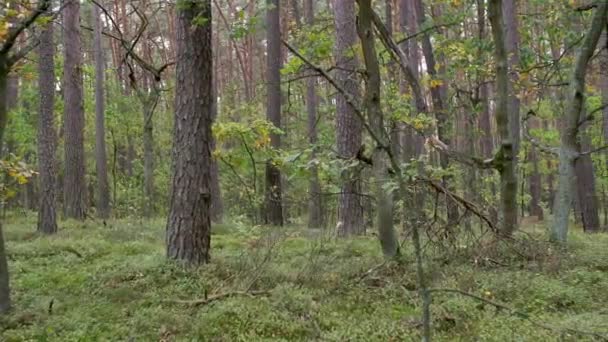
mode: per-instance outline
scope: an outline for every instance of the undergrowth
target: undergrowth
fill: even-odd
[[[119,220],[104,224],[93,222],[62,222],[57,236],[46,237],[35,234],[35,214],[10,218],[4,227],[10,263],[14,312],[0,321],[0,341],[304,341],[419,341],[420,303],[417,296],[412,254],[406,243],[402,262],[384,262],[374,235],[338,241],[327,233],[296,227],[277,229],[226,224],[213,226],[212,263],[197,269],[188,269],[166,261],[164,255],[164,221]],[[433,288],[452,288],[503,304],[558,329],[547,329],[479,300],[451,293],[434,293],[432,308],[434,339],[446,341],[578,341],[598,338],[565,331],[570,328],[608,335],[608,235],[585,235],[574,232],[567,252],[556,250],[542,240],[543,233],[535,226],[511,242],[486,241],[474,247],[462,246],[448,253],[433,252],[427,256],[428,275]],[[175,302],[211,297],[235,291],[257,291],[262,294],[233,296],[198,306]]]

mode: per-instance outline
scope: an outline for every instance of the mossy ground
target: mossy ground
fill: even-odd
[[[0,321],[0,341],[271,341],[278,340],[364,341],[419,341],[419,301],[417,295],[414,269],[410,251],[406,249],[403,262],[382,264],[378,243],[373,236],[338,241],[327,235],[296,227],[275,230],[226,224],[215,226],[212,241],[212,263],[194,271],[166,261],[164,255],[164,221],[123,220],[110,222],[105,226],[99,223],[62,222],[57,236],[47,237],[35,234],[35,214],[9,216],[4,227],[10,263],[14,312]],[[448,258],[429,255],[429,272],[433,287],[460,289],[529,313],[536,319],[558,328],[573,328],[608,334],[608,236],[573,233],[568,253],[560,253],[543,244],[522,244],[521,250],[512,253],[500,246],[486,246],[485,254],[462,252]],[[434,339],[445,341],[577,341],[594,338],[544,329],[473,299],[449,293],[435,293],[432,307]],[[197,307],[172,302],[245,289],[270,290],[268,296],[236,296]]]

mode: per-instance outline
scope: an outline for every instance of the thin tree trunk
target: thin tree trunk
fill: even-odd
[[[281,81],[280,70],[282,67],[281,50],[280,21],[280,0],[267,0],[267,81],[267,118],[276,128],[281,128]],[[266,223],[278,226],[282,226],[284,222],[282,203],[282,195],[281,174],[279,168],[269,159],[266,164],[266,192],[265,196],[266,208]],[[281,146],[281,142],[280,135],[273,133],[270,135],[272,148],[279,149]]]
[[[166,231],[167,257],[194,265],[207,263],[209,259],[211,221],[210,216],[210,178],[212,133],[211,132],[213,104],[213,76],[211,0],[202,1],[188,0],[176,6],[177,16],[176,32],[177,48],[175,115],[174,126],[173,167],[172,193]],[[192,24],[196,18],[199,24]]]
[[[567,242],[570,210],[572,206],[575,174],[575,163],[580,154],[579,146],[577,142],[579,124],[584,107],[585,99],[585,87],[586,71],[589,61],[593,55],[602,31],[606,23],[608,7],[608,2],[599,2],[590,27],[586,35],[575,63],[575,68],[570,82],[569,95],[566,112],[564,114],[563,127],[559,157],[559,181],[555,201],[555,220],[552,226],[551,239],[563,245]]]
[[[586,232],[599,232],[601,227],[599,217],[596,190],[594,166],[590,155],[583,155],[575,160],[575,168],[577,192],[577,196],[583,229]],[[578,151],[587,151],[591,150],[591,140],[587,133],[587,129],[586,125],[582,125],[579,129]]]
[[[306,90],[306,98],[308,129],[309,142],[312,148],[311,159],[313,162],[310,169],[309,191],[308,220],[308,227],[313,228],[319,228],[323,226],[323,219],[321,189],[318,173],[318,169],[315,162],[317,149],[316,145],[318,140],[317,133],[317,117],[318,99],[316,89],[317,78],[311,77],[307,79]],[[305,20],[306,24],[310,27],[314,24],[314,0],[305,0],[304,4]],[[294,6],[297,6],[297,2],[294,0]]]
[[[336,29],[336,64],[338,68],[336,75],[337,80],[345,91],[356,99],[359,95],[358,82],[356,76],[356,70],[359,64],[356,56],[355,47],[357,40],[355,6],[354,0],[335,0],[334,5],[334,17]],[[365,228],[363,222],[363,208],[361,202],[361,185],[359,173],[353,169],[343,172],[341,190],[339,196],[337,234],[343,236],[365,233]],[[362,125],[359,119],[342,95],[337,95],[336,108],[336,124],[337,128],[336,139],[337,149],[341,158],[350,159],[355,157],[361,146],[362,138]]]
[[[144,216],[147,218],[151,218],[155,210],[154,171],[154,143],[153,118],[155,109],[159,100],[160,94],[155,87],[152,92],[143,102],[144,113],[143,118],[144,122],[143,127],[144,163]]]
[[[54,116],[55,76],[54,62],[55,50],[53,36],[53,24],[51,21],[42,32],[40,37],[39,54],[39,78],[40,108],[38,122],[38,152],[39,174],[40,190],[37,229],[40,232],[47,234],[52,234],[57,232],[56,195],[56,177],[57,163],[55,158],[57,142],[55,127]]]
[[[96,157],[97,185],[98,189],[97,204],[97,215],[103,219],[107,219],[110,214],[110,194],[107,170],[107,159],[105,139],[105,107],[104,80],[105,74],[104,59],[104,51],[102,45],[102,31],[101,12],[98,6],[92,5],[93,10],[92,12],[94,24],[94,44],[95,66],[95,101],[96,119],[95,123],[96,137],[95,153]]]
[[[381,105],[381,81],[379,64],[376,53],[372,17],[371,0],[358,0],[359,5],[358,32],[361,41],[366,70],[366,84],[365,105],[371,126],[381,143],[390,149],[390,140],[386,133]],[[390,181],[388,173],[389,166],[386,153],[381,146],[377,146],[372,155],[375,193],[377,204],[377,222],[380,240],[383,252],[386,257],[392,258],[399,254],[399,244],[393,224],[393,207],[392,192],[385,190],[385,184]]]
[[[84,220],[86,215],[86,194],[84,148],[84,112],[83,91],[81,43],[80,34],[80,2],[76,0],[65,0],[64,15],[64,78],[63,82],[64,90],[65,160],[64,183],[64,204],[67,217]]]

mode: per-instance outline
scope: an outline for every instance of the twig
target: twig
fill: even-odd
[[[528,321],[533,325],[555,332],[564,332],[579,335],[583,335],[592,336],[603,341],[608,341],[608,336],[599,333],[586,331],[570,328],[559,328],[537,320],[532,317],[529,313],[517,310],[504,304],[493,301],[471,293],[457,289],[441,288],[436,288],[432,289],[429,289],[429,292],[437,292],[454,293],[474,299],[493,306],[500,310],[506,310],[510,315],[518,317]]]
[[[224,293],[204,298],[192,300],[172,300],[167,302],[178,304],[181,304],[191,306],[200,306],[207,305],[213,302],[233,297],[240,296],[249,296],[251,297],[256,296],[269,295],[271,291],[237,291]]]

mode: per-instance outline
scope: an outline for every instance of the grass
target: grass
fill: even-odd
[[[164,220],[147,222],[130,220],[112,221],[105,226],[92,222],[62,222],[57,236],[47,237],[35,235],[35,216],[31,214],[21,217],[11,217],[5,225],[15,310],[0,320],[0,341],[388,341],[418,341],[420,304],[416,293],[415,275],[409,249],[403,263],[384,264],[377,241],[371,236],[338,241],[322,233],[314,233],[298,227],[288,227],[282,230],[229,224],[215,226],[212,241],[212,263],[198,269],[188,269],[166,261],[164,255]],[[568,253],[561,253],[544,244],[531,241],[519,244],[517,254],[493,245],[450,253],[449,258],[430,255],[428,267],[433,287],[460,289],[526,312],[537,320],[561,329],[569,327],[608,335],[608,236],[573,233]],[[544,329],[474,299],[447,293],[435,293],[432,307],[434,339],[444,341],[592,341],[593,337]],[[248,289],[269,291],[268,295],[231,297],[196,307],[172,302]]]

